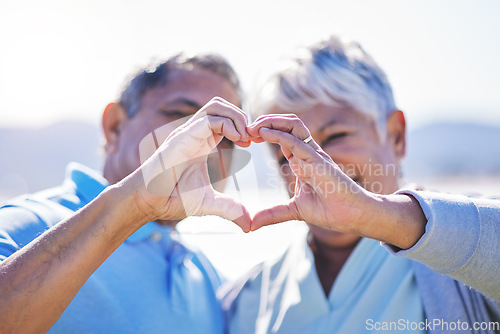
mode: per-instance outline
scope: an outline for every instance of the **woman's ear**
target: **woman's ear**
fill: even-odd
[[[120,134],[120,130],[124,121],[128,119],[127,113],[123,107],[118,103],[109,103],[106,107],[103,113],[102,118],[102,126],[104,135],[106,140],[105,147],[107,153],[114,153],[118,148],[118,141]]]
[[[397,159],[400,160],[405,156],[406,150],[406,121],[403,112],[399,110],[395,110],[389,117],[387,123],[387,138],[392,147],[394,152]]]

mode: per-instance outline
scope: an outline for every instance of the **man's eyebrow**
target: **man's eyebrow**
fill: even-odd
[[[171,101],[170,101],[164,105],[164,107],[168,107],[174,105],[176,106],[183,105],[191,107],[194,109],[198,110],[201,109],[202,106],[200,105],[195,101],[185,98],[177,98]]]

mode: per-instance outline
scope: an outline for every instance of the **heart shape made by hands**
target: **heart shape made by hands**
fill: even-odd
[[[163,198],[160,213],[158,219],[179,219],[193,215],[217,215],[234,222],[246,232],[257,229],[263,226],[290,220],[303,220],[324,227],[341,231],[350,231],[349,222],[353,220],[359,212],[360,207],[366,199],[366,192],[347,176],[317,144],[314,140],[309,140],[310,132],[296,115],[268,115],[260,117],[251,124],[247,126],[246,118],[233,110],[229,112],[219,108],[216,115],[208,113],[193,116],[188,122],[173,131],[153,155],[141,166],[147,190],[152,194]],[[244,205],[233,198],[214,190],[213,184],[230,176],[224,169],[222,151],[215,149],[224,137],[241,147],[247,147],[252,143],[266,142],[279,144],[285,157],[289,162],[291,170],[296,176],[295,193],[288,203],[261,210],[251,217]],[[250,161],[250,153],[236,148],[233,160],[237,168],[232,168],[232,173],[236,173]],[[208,159],[220,161],[221,173],[214,179],[209,177]]]

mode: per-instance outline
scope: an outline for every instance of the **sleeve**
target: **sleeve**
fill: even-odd
[[[45,231],[48,227],[46,223],[36,214],[24,207],[10,206],[0,208],[0,261],[2,261],[23,247]]]
[[[485,295],[500,302],[500,200],[477,199],[461,196],[430,192],[407,190],[401,190],[396,193],[413,196],[419,203],[427,219],[426,231],[419,241],[410,249],[403,250],[387,244],[382,244],[389,252],[396,256],[406,257],[424,264],[436,272],[447,275],[479,291]]]

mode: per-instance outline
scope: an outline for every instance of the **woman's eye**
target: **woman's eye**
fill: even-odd
[[[348,133],[346,132],[339,132],[334,134],[333,134],[328,137],[327,138],[324,142],[324,144],[328,144],[332,142],[333,141],[340,139],[348,135]]]

